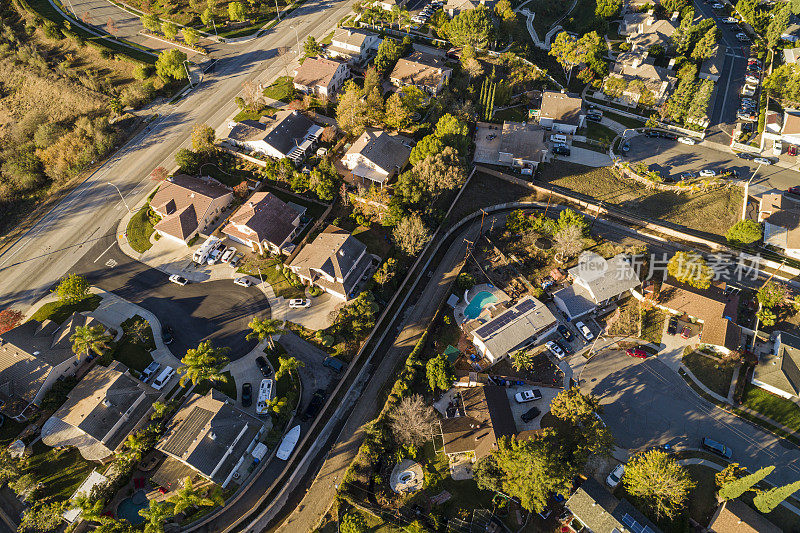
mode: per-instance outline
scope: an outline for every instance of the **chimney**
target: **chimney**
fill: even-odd
[[[112,407],[112,404],[106,397],[102,402],[104,406],[109,408]]]
[[[255,205],[253,201],[249,201],[248,203],[249,207],[254,208]]]
[[[214,432],[212,431],[211,430],[208,434],[208,435],[211,440],[216,440],[216,436]]]

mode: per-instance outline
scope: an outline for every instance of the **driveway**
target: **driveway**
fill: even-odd
[[[771,475],[771,483],[778,485],[793,482],[800,478],[800,448],[793,445],[699,398],[678,375],[657,359],[640,360],[627,357],[622,351],[604,350],[587,363],[583,371],[581,391],[599,396],[603,407],[603,419],[611,430],[619,446],[631,449],[638,449],[669,443],[680,448],[699,448],[701,439],[708,436],[724,443],[733,450],[733,460],[752,470],[771,465],[780,465]]]
[[[322,389],[329,392],[338,380],[338,374],[321,364],[329,354],[302,339],[293,333],[289,332],[280,335],[279,342],[286,350],[289,355],[293,356],[306,364],[299,371],[303,387],[303,391],[300,410],[298,412],[302,414],[316,390]]]

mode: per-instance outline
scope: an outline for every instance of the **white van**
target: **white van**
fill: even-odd
[[[193,254],[193,261],[198,264],[204,265],[207,260],[210,253],[218,247],[221,243],[220,239],[214,236],[210,236]]]
[[[775,141],[774,139],[773,150],[773,154],[776,155],[781,155],[783,149],[782,145],[782,141],[780,139],[776,139]]]
[[[172,367],[168,366],[156,377],[152,384],[152,387],[157,390],[163,389],[166,384],[175,374],[175,371]]]
[[[567,142],[567,138],[565,135],[561,134],[554,134],[550,136],[551,143],[552,142],[558,144],[566,144]]]

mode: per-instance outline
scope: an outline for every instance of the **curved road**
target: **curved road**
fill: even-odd
[[[706,436],[723,443],[733,450],[733,460],[753,471],[764,466],[774,465],[779,467],[771,474],[771,482],[777,486],[800,480],[800,449],[784,439],[780,439],[756,426],[699,398],[679,376],[655,357],[643,361],[627,357],[622,351],[605,349],[587,362],[581,375],[581,391],[599,396],[604,410],[603,418],[621,447],[631,449],[645,448],[667,443],[678,447],[699,448],[701,439]]]

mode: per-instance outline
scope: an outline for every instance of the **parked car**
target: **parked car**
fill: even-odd
[[[564,155],[568,156],[571,155],[571,151],[569,147],[565,145],[555,145],[552,149],[552,153],[559,155]]]
[[[754,96],[756,91],[756,85],[752,84],[745,84],[742,89],[741,94],[744,96]]]
[[[244,287],[250,287],[252,284],[252,282],[249,278],[245,277],[238,277],[233,280],[233,283],[239,286]]]
[[[263,377],[265,378],[269,377],[272,373],[272,369],[263,356],[258,356],[255,361]]]
[[[741,32],[736,34],[736,38],[741,42],[749,42],[750,40],[748,36],[745,33]]]
[[[640,348],[631,348],[626,350],[626,355],[630,357],[645,359],[648,357],[647,352]]]
[[[230,247],[224,253],[221,258],[221,262],[224,263],[228,263],[237,252],[236,248]]]
[[[744,159],[747,160],[751,160],[755,159],[755,155],[745,152],[740,152],[736,154],[738,158]]]
[[[586,341],[590,341],[594,339],[594,335],[588,327],[581,321],[575,322],[575,326],[584,338]]]
[[[548,350],[559,359],[563,359],[566,355],[566,354],[562,349],[556,342],[552,341],[548,341],[545,345]]]
[[[571,341],[573,337],[573,335],[571,331],[563,324],[559,324],[557,328],[557,330],[566,341]]]
[[[772,159],[761,157],[757,157],[752,160],[756,163],[767,165],[772,165],[773,163]]]
[[[240,253],[236,253],[231,259],[229,265],[233,268],[237,268],[243,256],[244,255]]]
[[[249,383],[244,383],[242,386],[242,407],[248,407],[252,405],[252,385]]]
[[[759,81],[759,77],[752,74],[746,74],[745,79],[746,83],[754,84],[758,84],[760,80]]]
[[[325,394],[324,390],[320,389],[314,392],[314,394],[308,406],[302,416],[303,421],[309,421],[316,417],[322,407],[323,407],[325,399]]]
[[[698,175],[694,172],[689,171],[681,173],[679,177],[681,181],[683,180],[687,180],[694,179]]]
[[[702,439],[702,447],[709,451],[727,459],[732,459],[732,451],[728,447],[721,443],[713,440],[707,437]]]
[[[787,192],[791,194],[800,195],[800,186],[793,186],[788,188]]]
[[[798,154],[798,150],[796,145],[789,145],[787,151],[788,155],[792,156],[796,156]]]
[[[146,383],[149,379],[156,375],[161,366],[161,364],[153,360],[142,372],[141,377],[141,381]]]
[[[691,330],[688,325],[687,325],[682,328],[681,333],[681,337],[684,339],[688,339],[691,335]]]
[[[655,138],[660,136],[658,131],[656,130],[649,129],[645,131],[645,135],[652,138]]]
[[[162,340],[165,345],[169,345],[174,341],[173,332],[172,328],[167,325],[162,328]]]
[[[210,252],[207,260],[207,264],[210,265],[214,265],[221,256],[223,252],[223,251],[219,249],[215,249]]]
[[[597,122],[601,122],[602,118],[602,113],[594,112],[587,113],[586,118],[588,120],[589,120]]]
[[[669,319],[667,327],[667,334],[671,335],[675,335],[677,333],[678,321],[676,317],[673,316],[669,318]]]
[[[311,306],[311,299],[298,298],[300,299],[291,299],[289,302],[289,308],[306,308]]]
[[[336,372],[340,372],[344,369],[346,365],[341,361],[333,357],[326,357],[323,361],[323,366],[330,368]]]
[[[736,18],[732,17],[727,17],[723,19],[722,18],[722,22],[726,24],[734,24],[738,23],[738,20]]]
[[[722,9],[724,8],[723,4],[719,3],[713,3],[712,5],[711,3],[711,8],[716,9]]]
[[[178,285],[183,286],[187,285],[189,283],[188,279],[176,274],[172,274],[174,275],[169,276],[169,281]]]
[[[694,139],[690,137],[682,136],[677,139],[680,143],[688,145],[696,145],[697,143],[698,142]]]
[[[519,403],[525,403],[541,399],[542,397],[541,391],[538,389],[527,389],[519,392],[515,394],[515,400]]]
[[[160,390],[164,388],[164,387],[175,374],[175,370],[171,367],[167,365],[155,379],[152,384],[152,387],[156,390]]]
[[[624,474],[625,466],[624,464],[620,464],[607,476],[606,481],[607,485],[612,488],[616,488],[619,484]]]
[[[717,172],[711,169],[704,169],[699,172],[700,177],[712,177],[716,176]]]
[[[630,150],[630,145],[627,141],[620,146],[621,151],[624,153],[628,153]]]
[[[541,414],[541,410],[538,407],[534,406],[521,415],[521,420],[526,423],[530,422],[536,418]]]
[[[678,139],[678,135],[674,133],[662,131],[658,134],[663,138],[672,140],[676,140]]]

